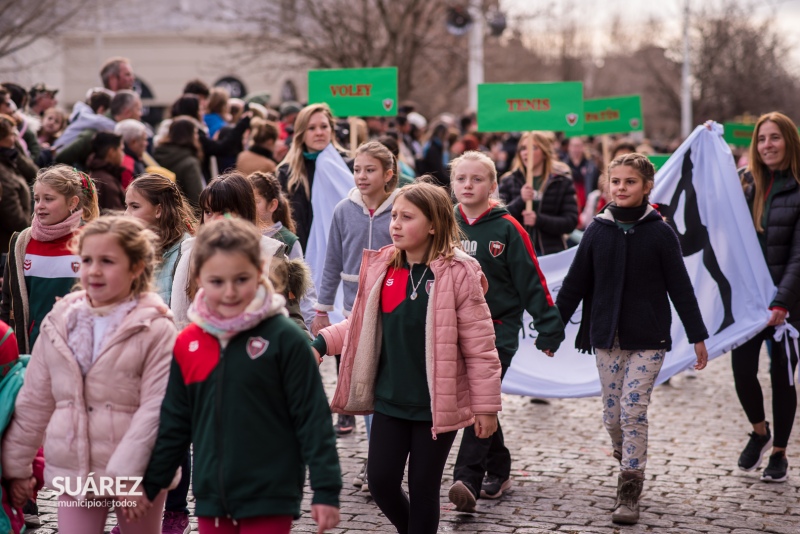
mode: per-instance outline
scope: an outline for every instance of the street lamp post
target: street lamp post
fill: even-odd
[[[681,134],[684,139],[689,136],[692,130],[692,103],[690,79],[691,73],[690,45],[689,38],[690,16],[690,0],[685,0],[684,9],[683,32],[683,54],[682,77],[681,106]]]
[[[478,85],[484,83],[484,67],[483,63],[484,51],[484,18],[482,13],[480,0],[470,0],[469,9],[469,13],[472,19],[472,23],[470,27],[468,48],[469,52],[468,69],[468,84],[469,96],[468,103],[470,109],[477,110],[478,101],[477,92]]]

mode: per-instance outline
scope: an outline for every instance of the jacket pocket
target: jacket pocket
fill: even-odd
[[[139,407],[128,405],[122,405],[109,402],[105,404],[103,408],[107,415],[109,423],[110,435],[111,441],[116,444],[120,442],[130,426],[133,416]]]

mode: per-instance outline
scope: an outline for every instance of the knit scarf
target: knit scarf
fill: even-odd
[[[49,225],[45,225],[40,222],[38,217],[34,217],[31,226],[31,235],[33,239],[42,242],[49,242],[54,241],[75,231],[80,226],[82,212],[79,210],[70,215],[69,217],[59,223]]]
[[[187,316],[190,321],[218,339],[219,339],[223,349],[231,339],[240,332],[248,330],[254,327],[266,318],[277,313],[288,315],[284,307],[285,299],[280,295],[276,294],[269,290],[266,284],[260,284],[255,297],[241,314],[230,318],[223,318],[213,312],[206,303],[204,289],[199,289],[191,306],[188,311]]]
[[[643,217],[649,205],[646,198],[640,206],[627,208],[620,207],[613,203],[609,204],[607,208],[618,222],[635,222]]]
[[[94,362],[96,357],[125,318],[138,305],[138,299],[132,298],[106,306],[92,307],[88,298],[84,296],[70,305],[66,312],[67,322],[67,345],[75,357],[84,376],[88,373]],[[94,322],[97,317],[110,317],[104,333],[104,340],[98,345],[94,338]]]

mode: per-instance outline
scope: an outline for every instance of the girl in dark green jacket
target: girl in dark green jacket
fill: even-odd
[[[307,465],[310,470],[312,516],[323,530],[335,527],[339,519],[339,495],[342,483],[331,416],[316,363],[305,335],[287,316],[283,299],[263,276],[258,230],[246,221],[224,219],[201,227],[195,244],[192,273],[199,289],[189,311],[190,325],[178,335],[166,395],[162,406],[158,438],[142,484],[147,496],[125,513],[134,518],[143,513],[161,489],[168,487],[189,446],[193,445],[194,459],[193,485],[200,533],[249,531],[290,533],[292,519],[299,517]]]
[[[519,345],[519,333],[523,325],[523,313],[526,309],[534,320],[537,333],[536,346],[551,357],[565,337],[564,324],[548,290],[546,281],[540,269],[528,233],[506,209],[498,204],[492,197],[497,188],[497,173],[493,161],[478,151],[468,151],[451,163],[451,188],[459,203],[455,209],[456,219],[463,234],[462,249],[479,262],[489,284],[486,300],[494,323],[495,341],[504,376]],[[498,423],[498,431],[487,439],[478,439],[471,427],[465,428],[454,471],[454,483],[448,495],[459,511],[475,511],[477,497],[497,499],[510,487],[511,454],[504,444],[502,429]]]

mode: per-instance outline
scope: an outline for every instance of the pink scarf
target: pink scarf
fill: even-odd
[[[288,312],[284,308],[285,300],[283,296],[276,294],[269,289],[267,285],[262,284],[258,289],[255,297],[247,307],[240,315],[230,318],[221,318],[209,309],[205,301],[203,288],[199,289],[187,314],[190,321],[196,324],[204,330],[219,339],[223,348],[227,345],[227,342],[240,332],[248,330],[252,328],[268,317],[281,313],[288,316]]]
[[[82,211],[78,210],[61,222],[51,225],[45,225],[39,222],[39,218],[34,216],[31,227],[31,235],[33,239],[42,242],[49,242],[54,241],[69,234],[74,232],[79,226],[81,222],[81,217]]]

